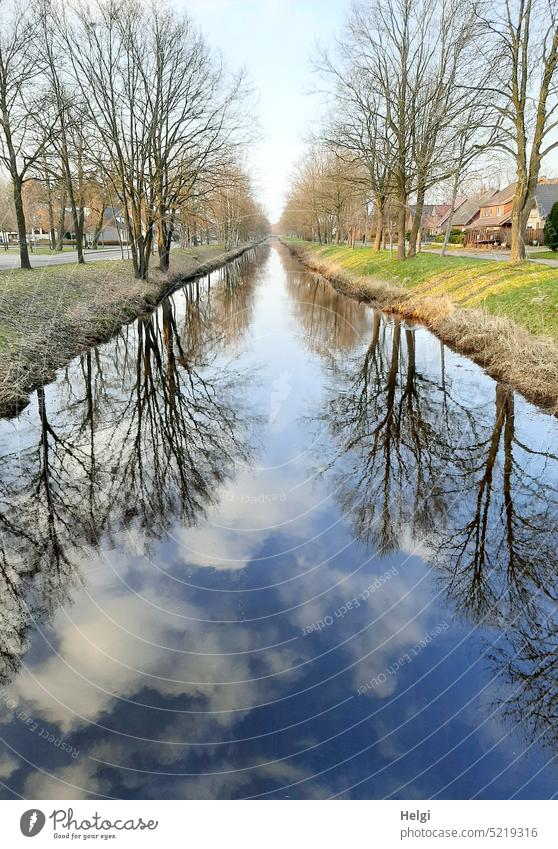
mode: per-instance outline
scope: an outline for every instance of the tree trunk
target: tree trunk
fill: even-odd
[[[76,200],[70,165],[64,117],[64,113],[61,111],[61,161],[64,173],[66,184],[66,191],[70,204],[78,258],[78,263],[84,264],[83,247],[83,219],[81,213],[81,207],[79,210]],[[78,165],[78,179],[79,187],[81,190],[81,164]],[[81,158],[82,157],[77,157],[80,164]]]
[[[20,265],[22,269],[31,269],[27,239],[25,215],[21,193],[22,185],[19,179],[13,180],[13,175],[12,173],[14,202],[15,208],[18,232],[20,257]]]
[[[380,196],[376,196],[375,202],[376,208],[376,229],[373,250],[374,252],[378,252],[381,250],[384,227],[385,199]]]
[[[526,255],[525,246],[525,234],[535,189],[531,189],[530,182],[524,182],[518,181],[512,212],[511,245],[510,262],[517,263],[525,260]]]
[[[423,187],[419,187],[417,191],[417,197],[416,206],[410,233],[408,256],[413,258],[417,252],[417,242],[419,234],[421,230],[423,210],[424,210],[425,191]]]
[[[452,193],[451,203],[447,221],[445,234],[443,244],[440,251],[440,255],[441,257],[445,256],[451,233],[453,218],[457,196],[460,175],[459,170],[455,172]]]
[[[60,203],[60,212],[59,225],[56,244],[54,249],[57,251],[63,251],[63,244],[65,229],[65,216],[66,208],[65,210],[66,200],[66,193],[64,188],[62,192]]]
[[[511,239],[511,248],[510,259],[511,263],[518,263],[524,261],[526,256],[524,238],[524,230],[521,224],[520,215],[512,216]]]
[[[95,227],[93,239],[92,244],[92,248],[96,250],[98,246],[100,235],[103,229],[104,216],[105,210],[105,205],[103,204],[100,211]]]
[[[170,262],[170,249],[172,238],[172,232],[165,219],[164,216],[159,218],[157,229],[157,243],[159,259],[159,268],[162,272],[166,272],[169,270]]]
[[[52,192],[50,180],[45,163],[45,181],[47,192],[47,205],[49,228],[49,243],[50,249],[54,251],[55,249],[56,236],[54,222],[54,213],[52,199]]]
[[[20,261],[21,268],[27,269],[31,269],[27,239],[25,215],[22,196],[23,179],[18,170],[17,158],[12,139],[9,123],[8,116],[5,109],[3,109],[2,116],[2,124],[9,156],[9,172],[12,180],[14,203],[16,214],[19,241]]]
[[[399,260],[404,260],[406,257],[406,200],[399,198],[398,219],[398,232],[397,236],[398,240],[397,249],[397,256]]]
[[[80,265],[85,262],[83,254],[83,223],[80,209],[78,209],[73,188],[71,175],[68,163],[66,176],[67,178],[67,188],[72,214],[73,224],[75,235],[77,255],[77,260]]]

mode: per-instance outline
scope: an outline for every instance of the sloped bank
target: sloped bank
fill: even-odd
[[[133,277],[131,262],[126,260],[88,263],[80,266],[56,265],[25,271],[19,269],[0,273],[0,417],[14,416],[28,404],[30,393],[39,386],[52,381],[56,370],[91,346],[109,340],[122,325],[154,310],[162,299],[184,284],[221,267],[255,247],[254,242],[226,251],[217,246],[202,246],[189,251],[173,251],[171,269],[166,275],[154,269],[148,281],[139,281]]]
[[[493,378],[508,384],[526,398],[554,415],[558,414],[558,346],[553,339],[543,336],[535,336],[505,316],[496,316],[479,307],[458,307],[448,295],[432,295],[421,291],[399,287],[379,276],[358,276],[350,273],[337,264],[314,255],[302,245],[281,240],[286,247],[307,267],[328,279],[337,290],[348,296],[365,300],[388,313],[396,314],[404,318],[421,322],[446,344],[455,350],[468,356],[485,370]]]

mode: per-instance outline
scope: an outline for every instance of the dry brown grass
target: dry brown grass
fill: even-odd
[[[532,335],[507,318],[493,316],[478,308],[465,309],[455,308],[450,314],[425,322],[444,342],[473,359],[479,364],[494,378],[509,384],[520,392],[529,400],[543,407],[554,414],[558,414],[558,347],[552,339]]]
[[[445,343],[457,351],[468,356],[484,368],[489,375],[512,386],[528,399],[554,414],[558,414],[558,346],[553,339],[543,336],[535,336],[506,317],[495,316],[478,307],[459,308],[448,294],[429,294],[427,288],[417,291],[400,288],[380,279],[352,275],[330,261],[325,261],[305,251],[302,246],[287,243],[288,248],[308,267],[323,275],[340,291],[350,296],[369,301],[386,312],[396,313],[404,318],[423,323]]]
[[[154,270],[149,281],[134,280],[130,261],[92,262],[82,266],[61,265],[38,268],[31,271],[14,270],[0,273],[0,416],[16,414],[28,401],[29,392],[36,387],[51,380],[56,369],[90,346],[109,339],[121,325],[153,309],[164,296],[187,280],[209,272],[244,252],[249,246],[244,245],[226,253],[220,245],[173,252],[171,273],[164,274]]]
[[[357,277],[342,269],[336,264],[300,250],[298,247],[287,243],[289,250],[300,259],[309,268],[325,277],[341,292],[346,295],[368,301],[373,301],[376,305],[387,308],[395,303],[399,303],[409,295],[406,291],[383,280],[372,277]]]

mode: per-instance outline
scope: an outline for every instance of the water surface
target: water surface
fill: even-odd
[[[419,327],[390,318],[341,295],[275,244],[263,247],[173,295],[152,316],[125,327],[113,340],[71,361],[16,420],[0,422],[1,559],[0,564],[0,792],[4,798],[546,798],[556,793],[558,732],[557,621],[558,425]]]

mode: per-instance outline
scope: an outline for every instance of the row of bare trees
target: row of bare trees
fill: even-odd
[[[202,206],[206,221],[205,232],[224,234],[227,245],[265,228],[265,215],[256,203],[242,163],[243,150],[250,138],[254,119],[249,85],[244,72],[230,73],[187,15],[178,15],[170,5],[132,0],[96,0],[69,5],[53,0],[37,0],[25,6],[17,0],[0,0],[0,164],[8,173],[12,188],[22,267],[29,267],[24,186],[31,181],[39,181],[49,209],[49,230],[56,229],[51,188],[59,187],[60,231],[68,209],[80,263],[84,261],[84,221],[92,183],[97,189],[100,229],[105,207],[117,205],[122,216],[136,277],[146,278],[155,241],[161,270],[168,270],[171,244],[177,237],[183,215]],[[225,195],[230,201],[225,215],[220,201]]]
[[[453,207],[463,181],[478,160],[505,156],[517,176],[512,217],[512,262],[525,257],[525,233],[543,158],[558,145],[558,13],[552,0],[497,0],[488,13],[474,0],[359,0],[350,10],[342,36],[330,47],[320,50],[316,64],[327,98],[329,113],[310,150],[295,171],[281,224],[283,230],[322,240],[324,224],[332,215],[331,195],[340,176],[344,180],[345,212],[350,219],[361,217],[362,209],[374,211],[376,250],[383,244],[387,225],[395,215],[398,258],[415,255],[420,239],[420,229],[425,200],[440,185],[453,197],[446,233],[451,231]],[[335,220],[335,239],[349,235]],[[415,205],[410,231],[407,235],[409,204]]]

